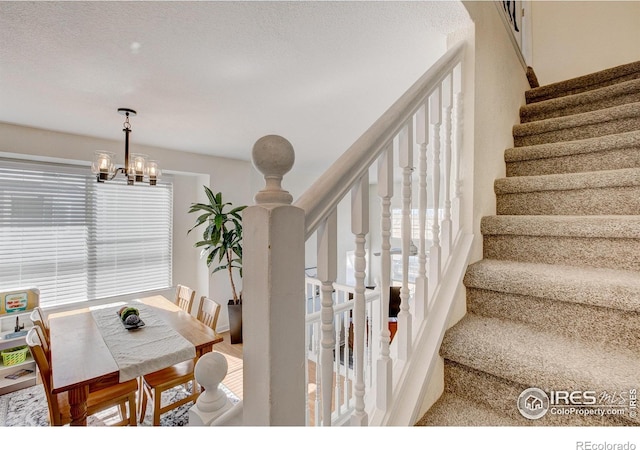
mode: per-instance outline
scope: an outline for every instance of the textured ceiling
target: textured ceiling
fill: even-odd
[[[138,116],[132,119],[132,149],[136,143],[249,160],[252,144],[264,134],[281,134],[292,142],[297,153],[296,166],[327,167],[398,97],[437,59],[445,47],[445,34],[458,28],[468,19],[460,2],[394,2],[367,1],[345,2],[180,1],[34,2],[0,2],[0,121],[121,141],[122,117],[115,112],[120,106],[138,110]]]

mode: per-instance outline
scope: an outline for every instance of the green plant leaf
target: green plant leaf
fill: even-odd
[[[226,270],[227,268],[226,264],[221,266],[219,266],[214,269],[213,268],[212,274],[216,273],[217,272],[222,270]]]
[[[212,213],[214,212],[214,209],[209,205],[201,203],[193,203],[190,208],[189,211],[191,213],[203,210]]]
[[[215,227],[219,229],[223,228],[225,220],[225,217],[222,215],[216,215],[214,219]]]
[[[203,186],[205,190],[205,192],[209,200],[209,203],[212,205],[216,203],[215,201],[215,197],[211,189],[206,186]]]
[[[211,267],[215,261],[217,266],[212,270],[211,274],[223,270],[230,270],[229,275],[234,298],[237,298],[232,272],[236,269],[242,278],[242,218],[240,214],[247,206],[239,206],[235,207],[229,202],[224,202],[221,192],[214,193],[209,187],[203,186],[209,203],[192,203],[189,209],[189,213],[198,213],[199,215],[196,219],[194,225],[189,229],[188,233],[197,228],[204,227],[201,239],[193,245],[202,248],[201,257],[206,256],[207,267]]]

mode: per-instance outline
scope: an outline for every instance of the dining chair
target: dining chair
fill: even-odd
[[[139,413],[138,420],[142,423],[145,417],[147,403],[150,398],[153,403],[153,426],[160,426],[160,416],[164,413],[191,401],[195,401],[200,394],[200,390],[194,376],[195,360],[189,360],[141,377],[139,397]],[[223,338],[216,331],[217,322],[222,305],[205,296],[201,296],[196,318],[209,327],[216,333],[216,337]],[[180,385],[188,386],[191,382],[191,392],[186,398],[162,406],[162,392],[166,391]],[[191,291],[192,303],[195,292]]]
[[[197,316],[196,316],[198,320],[213,330],[217,338],[223,337],[217,333],[216,329],[219,315],[221,309],[221,305],[214,300],[206,296],[202,296],[198,307]]]
[[[172,366],[140,377],[138,420],[142,423],[145,418],[147,402],[150,399],[153,404],[153,416],[152,423],[155,427],[160,425],[160,416],[165,413],[182,405],[189,402],[194,401],[198,398],[199,394],[195,380],[194,375],[195,360],[193,359],[176,364]],[[172,403],[162,404],[162,393],[177,386],[187,384],[191,381],[191,391],[188,396]]]
[[[39,369],[48,405],[50,426],[62,426],[71,423],[70,406],[67,393],[56,394],[52,393],[51,379],[52,367],[45,351],[45,345],[39,336],[45,334],[37,324],[29,331],[26,337],[26,341]],[[87,416],[118,406],[121,420],[111,425],[116,426],[124,425],[136,426],[136,393],[139,387],[135,379],[123,383],[89,392],[87,402]]]
[[[47,361],[50,361],[50,343],[46,336],[46,334],[43,329],[39,326],[38,325],[34,325],[33,329],[35,329]]]
[[[49,343],[50,339],[49,326],[47,317],[39,306],[36,306],[31,313],[30,318],[33,324],[39,326],[43,335],[45,336],[47,343]]]
[[[178,284],[176,288],[175,304],[188,313],[190,313],[193,305],[196,293],[195,291],[187,286]]]

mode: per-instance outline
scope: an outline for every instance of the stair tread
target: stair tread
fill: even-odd
[[[469,312],[459,322],[446,332],[441,349],[441,355],[446,359],[525,385],[538,387],[545,390],[570,389],[616,390],[636,387],[640,382],[640,375],[638,357],[633,352],[621,349],[604,348],[594,342],[575,340],[550,331],[535,330],[526,325],[507,320],[477,316]]]
[[[527,423],[523,421],[517,421],[504,415],[498,414],[496,410],[450,392],[445,392],[421,419],[416,424],[416,426],[521,426]]]
[[[542,159],[565,156],[569,156],[625,148],[640,148],[640,130],[622,133],[572,141],[566,141],[510,148],[505,151],[505,159],[506,163],[513,162],[526,161]]]
[[[484,259],[469,266],[464,281],[466,287],[538,297],[630,311],[640,312],[640,276],[637,272],[611,269],[578,267],[536,263]]]
[[[420,422],[432,426],[437,425],[437,420],[447,420],[449,416],[447,409],[463,407],[465,401],[471,405],[473,413],[477,411],[488,411],[491,418],[491,413],[498,414],[497,420],[511,420],[525,426],[628,426],[639,422],[626,416],[609,416],[548,414],[537,420],[526,419],[518,410],[517,399],[524,390],[534,386],[524,385],[465,366],[452,361],[445,361],[444,371],[448,386],[439,400],[432,406],[436,408],[435,414],[430,410],[421,418]],[[456,411],[454,415],[464,414],[464,411]],[[467,421],[474,419],[466,417]]]
[[[607,82],[616,83],[616,80],[622,80],[627,76],[633,76],[640,77],[640,61],[636,61],[580,76],[530,89],[525,94],[528,103],[533,103],[551,97],[559,97],[571,94],[575,92],[583,92],[593,87],[598,87]]]
[[[481,231],[483,235],[518,235],[541,236],[588,237],[594,238],[601,237],[605,238],[636,239],[640,238],[640,216],[634,215],[600,215],[588,216],[552,215],[498,215],[494,216],[486,216],[481,219]]]
[[[514,125],[513,130],[514,138],[523,137],[551,132],[584,126],[604,123],[627,118],[634,118],[640,116],[640,101],[607,108],[565,116],[546,119]],[[616,133],[616,127],[612,125],[610,134]],[[640,120],[637,125],[640,127]]]
[[[571,111],[579,108],[588,107],[588,105],[597,103],[603,105],[593,109],[593,110],[605,108],[627,103],[637,102],[640,94],[640,78],[629,80],[587,91],[549,99],[524,105],[520,109],[520,116],[523,123],[527,123],[552,117],[558,117],[570,115],[575,113],[569,112],[563,112],[563,110]],[[549,113],[549,117],[543,117],[539,120],[535,117]]]
[[[555,191],[634,186],[640,186],[640,168],[617,169],[588,172],[565,173],[542,175],[534,175],[515,177],[506,177],[495,180],[494,187],[496,195],[546,191]]]
[[[640,61],[631,63],[526,91],[527,105],[520,108],[521,123],[513,126],[514,148],[504,150],[508,173],[518,175],[494,180],[498,215],[481,218],[485,259],[469,265],[463,283],[469,290],[470,308],[460,321],[446,331],[439,352],[450,368],[448,389],[418,424],[428,425],[518,425],[520,417],[505,415],[503,405],[488,394],[483,400],[467,393],[514,389],[523,386],[540,388],[546,391],[583,389],[611,392],[637,388],[640,383],[640,364],[636,344],[640,314],[640,276],[637,270],[637,250],[640,243],[640,190],[640,126]],[[561,418],[543,425],[563,424]]]

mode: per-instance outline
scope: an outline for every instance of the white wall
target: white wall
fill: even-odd
[[[209,175],[195,175],[175,174],[173,178],[173,206],[174,210],[173,221],[173,247],[174,251],[173,260],[173,283],[189,286],[196,290],[196,294],[198,298],[208,292],[211,294],[209,287],[211,281],[208,276],[208,270],[205,263],[200,258],[200,249],[193,247],[200,236],[197,230],[187,235],[187,231],[193,226],[196,215],[186,214],[191,203],[198,201],[204,201],[202,184],[209,185]]]
[[[519,108],[524,102],[524,93],[529,87],[523,67],[496,7],[492,2],[465,1],[465,5],[473,22],[472,26],[449,35],[449,45],[453,47],[457,42],[465,41],[467,45],[465,59],[468,71],[463,81],[465,101],[465,108],[463,136],[464,158],[462,167],[464,223],[472,223],[471,229],[465,231],[475,234],[469,263],[482,259],[482,236],[480,232],[480,222],[482,217],[496,214],[496,199],[493,187],[495,179],[505,176],[504,150],[513,146],[512,126],[519,122]],[[443,370],[441,362],[433,373],[418,416],[426,412],[443,392]],[[451,326],[466,314],[466,290],[460,285],[450,317]]]
[[[482,258],[482,242],[480,234],[480,221],[482,217],[496,214],[496,199],[494,191],[494,181],[506,175],[504,151],[513,145],[512,127],[519,122],[519,108],[524,102],[524,93],[529,87],[524,70],[509,39],[507,30],[499,17],[497,8],[489,2],[478,2],[470,1],[464,3],[475,25],[474,64],[474,81],[473,85],[475,109],[473,120],[473,143],[474,147],[473,176],[473,232],[476,236],[471,261]],[[469,122],[465,122],[465,131],[468,131]]]
[[[597,71],[640,60],[640,2],[636,1],[531,1],[532,47],[532,65],[540,83],[543,85],[591,73]]]
[[[196,232],[187,235],[187,230],[195,223],[196,215],[187,213],[192,202],[206,201],[203,185],[209,185],[215,192],[222,191],[224,199],[238,205],[251,203],[250,162],[176,151],[168,149],[136,145],[132,138],[131,150],[143,152],[159,160],[162,169],[173,176],[174,185],[173,258],[173,283],[190,285],[196,290],[197,300],[202,295],[206,295],[224,304],[232,297],[227,274],[223,271],[211,276],[204,260],[199,259],[200,251],[193,246],[198,237]],[[0,156],[40,160],[47,160],[87,165],[88,171],[95,149],[114,151],[122,166],[124,157],[124,141],[112,141],[8,124],[0,122]],[[217,328],[222,331],[228,328],[227,310],[223,306]],[[173,289],[162,293],[172,297]]]

